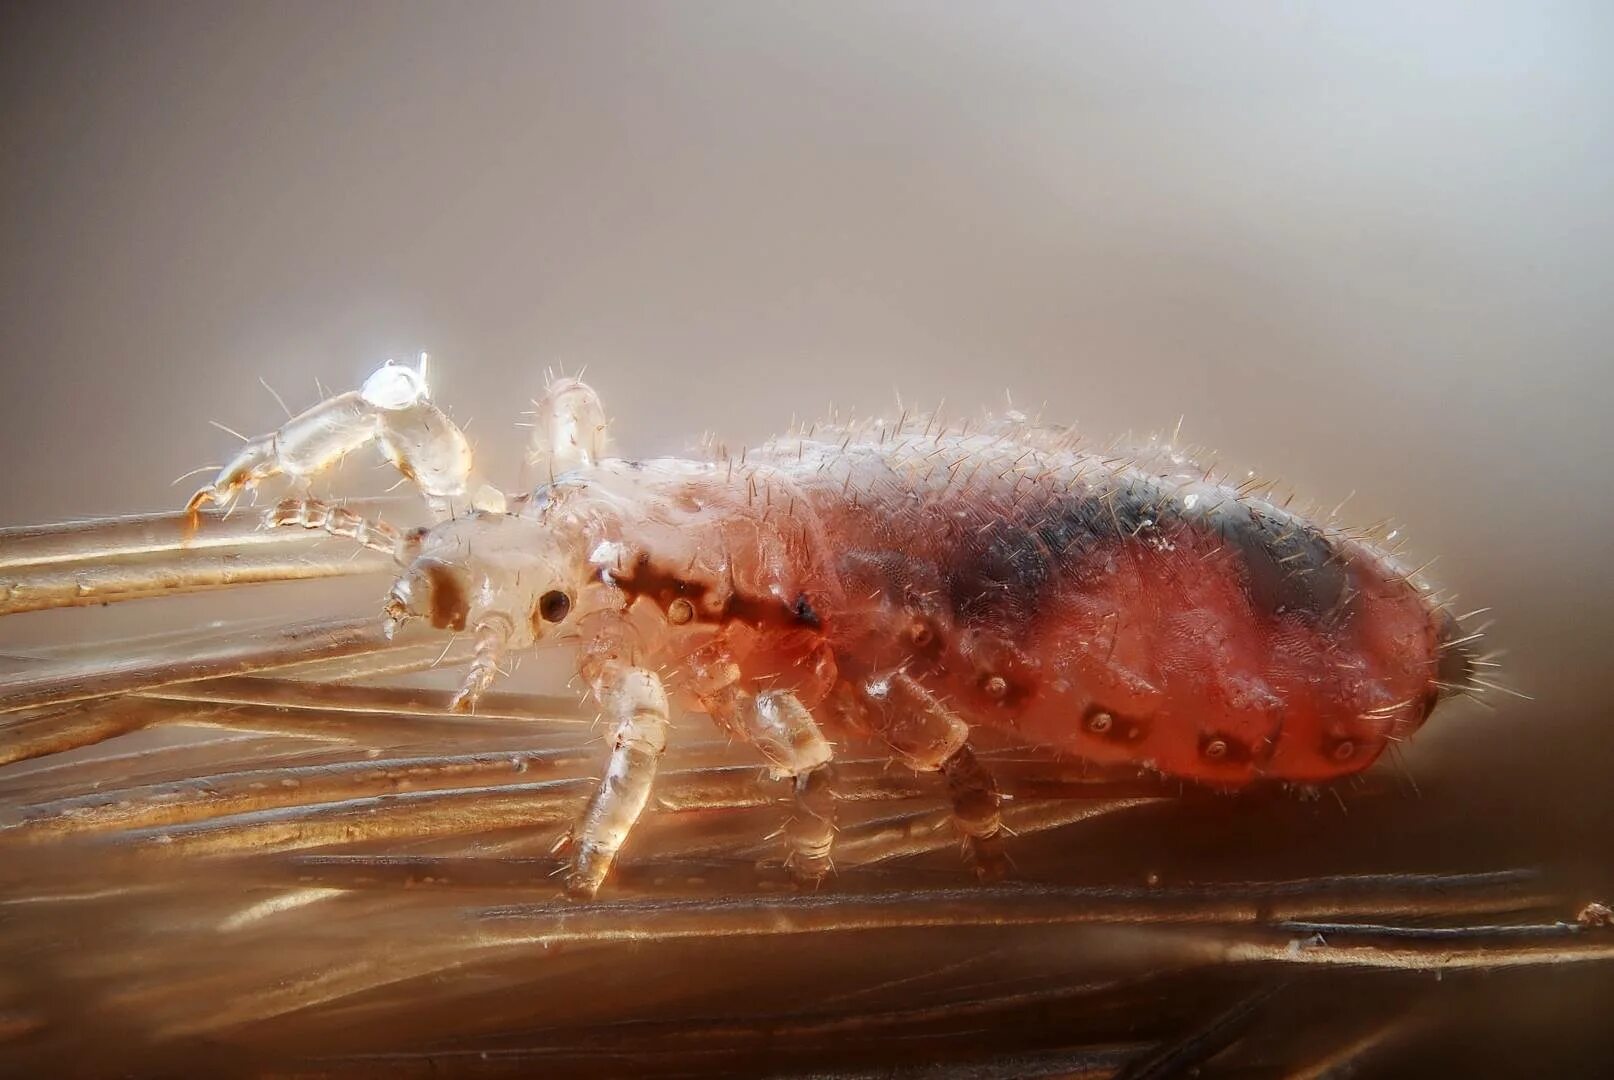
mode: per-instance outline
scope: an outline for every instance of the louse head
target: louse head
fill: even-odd
[[[417,552],[391,588],[384,609],[388,636],[410,618],[423,618],[438,630],[456,632],[494,626],[507,646],[524,647],[576,625],[587,572],[572,543],[537,520],[503,514],[478,512],[438,524],[417,536]]]

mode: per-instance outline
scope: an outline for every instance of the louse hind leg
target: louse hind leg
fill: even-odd
[[[585,650],[580,668],[613,728],[613,746],[608,767],[571,839],[574,854],[565,889],[573,898],[588,899],[596,895],[619,851],[647,803],[661,755],[666,748],[670,709],[662,680],[655,672],[629,662],[624,636],[609,632],[599,635]]]
[[[1001,798],[992,775],[980,762],[967,741],[942,763],[941,770],[946,778],[955,825],[966,838],[976,873],[984,880],[995,880],[1004,876],[1009,866],[1002,839]]]
[[[976,872],[982,879],[997,879],[1008,870],[1002,843],[1001,799],[991,774],[981,765],[968,741],[968,724],[904,671],[868,680],[861,688],[869,723],[899,757],[917,772],[941,772],[946,780],[955,824],[964,838]]]
[[[208,503],[226,505],[263,481],[281,474],[305,483],[352,452],[374,441],[403,475],[415,483],[437,520],[445,518],[466,507],[503,510],[503,495],[481,484],[472,490],[472,453],[464,433],[429,399],[423,360],[421,370],[388,363],[369,377],[361,389],[332,396],[292,418],[274,432],[252,439],[214,478],[191,497],[185,510],[193,517]]]
[[[833,761],[827,762],[794,776],[793,797],[795,812],[785,828],[784,834],[787,845],[786,864],[795,878],[802,883],[817,884],[833,869],[833,848],[836,831],[835,803],[837,799]]]

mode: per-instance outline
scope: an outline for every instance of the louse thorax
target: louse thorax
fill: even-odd
[[[644,461],[608,460],[575,469],[540,489],[517,511],[571,551],[571,571],[578,574],[579,624],[625,611],[640,654],[673,657],[691,668],[687,689],[696,694],[727,678],[769,676],[773,685],[802,691],[803,699],[815,704],[827,690],[834,673],[821,649],[819,608],[834,601],[835,582],[822,564],[816,519],[788,476],[769,468],[734,469],[724,464],[663,457]]]

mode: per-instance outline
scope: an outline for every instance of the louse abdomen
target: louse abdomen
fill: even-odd
[[[902,664],[917,670],[967,711],[971,722],[1011,729],[1029,741],[1102,763],[1131,763],[1215,785],[1236,786],[1261,777],[1313,783],[1355,772],[1422,723],[1459,660],[1449,619],[1385,556],[1271,506],[1208,485],[1164,487],[1143,477],[1085,487],[1037,485],[1031,490],[947,490],[932,498],[845,508],[833,534],[854,539],[839,556],[848,591],[896,614],[889,630],[848,643],[845,667]],[[920,648],[913,627],[941,644]]]

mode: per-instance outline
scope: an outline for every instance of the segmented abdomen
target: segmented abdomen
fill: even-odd
[[[1133,762],[1213,784],[1235,785],[1262,775],[1309,782],[1357,771],[1428,716],[1441,682],[1460,682],[1467,657],[1450,643],[1455,625],[1389,556],[1341,530],[1315,523],[1217,481],[1165,446],[1138,457],[1105,456],[1070,445],[1062,435],[1013,426],[979,435],[916,433],[780,441],[756,458],[788,480],[792,499],[805,500],[824,550],[801,576],[843,679],[857,680],[902,667],[975,723],[1011,729],[1029,741],[1100,762]]]

